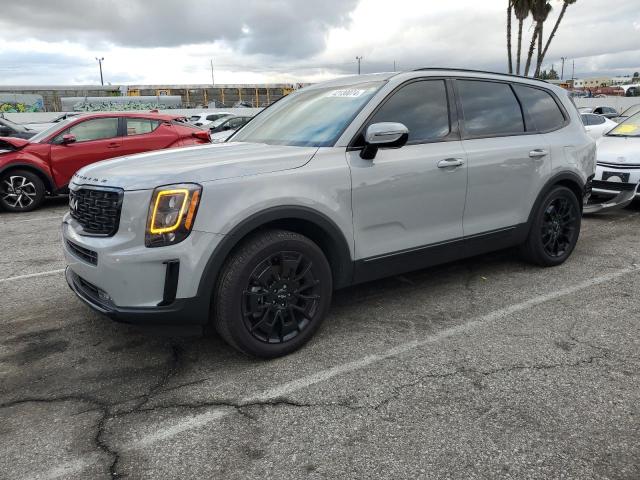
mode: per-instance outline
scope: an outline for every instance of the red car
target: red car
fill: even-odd
[[[45,196],[65,193],[69,182],[75,172],[86,165],[106,159],[154,150],[210,143],[209,132],[189,125],[183,121],[181,116],[139,112],[121,113],[108,113],[104,112],[71,117],[55,124],[27,140],[10,137],[0,137],[0,208],[15,212],[29,211],[38,207]]]

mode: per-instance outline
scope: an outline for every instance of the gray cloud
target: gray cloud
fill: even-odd
[[[219,0],[215,1],[197,0],[180,1],[170,0],[156,0],[152,2],[145,0],[60,0],[44,2],[37,0],[3,1],[0,29],[11,32],[11,38],[28,37],[48,41],[105,42],[127,47],[167,47],[223,41],[238,51],[249,54],[268,54],[278,57],[301,58],[318,53],[325,48],[325,36],[330,28],[348,25],[349,15],[359,0],[268,0]]]

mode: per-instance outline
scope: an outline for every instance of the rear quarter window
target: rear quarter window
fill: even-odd
[[[527,125],[527,130],[532,131],[546,132],[561,128],[565,122],[565,117],[560,108],[550,93],[540,89],[536,88],[519,85],[514,85],[514,89],[528,115],[531,125]]]

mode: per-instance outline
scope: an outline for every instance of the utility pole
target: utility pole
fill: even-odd
[[[358,63],[358,75],[360,75],[361,71],[361,61],[363,57],[361,56],[356,56],[356,59]]]
[[[561,57],[562,62],[561,71],[561,75],[560,79],[563,80],[564,70],[564,68],[565,62],[567,58],[565,57]]]
[[[97,57],[94,58],[99,62],[100,78],[102,87],[104,85],[102,67],[102,62],[104,61],[104,57],[99,58]]]
[[[393,72],[396,72],[396,62],[394,59],[393,66]]]
[[[214,72],[213,63],[213,59],[210,59],[211,72],[212,86],[216,85],[215,84],[214,79]]]
[[[575,71],[575,60],[572,60],[572,75],[571,77],[573,83],[575,79],[574,75]]]

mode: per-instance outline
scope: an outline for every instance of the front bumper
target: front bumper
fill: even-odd
[[[93,237],[79,234],[83,229],[67,214],[62,223],[63,250],[67,264],[67,282],[79,298],[95,310],[115,320],[130,323],[156,325],[202,325],[207,323],[209,314],[209,295],[202,296],[198,290],[207,262],[223,236],[194,230],[182,243],[166,247],[148,248],[144,246],[144,228],[133,224],[130,219],[139,218],[123,208],[123,220],[117,233],[111,237]]]
[[[593,194],[598,196],[609,197],[614,197],[625,191],[635,191],[635,196],[640,198],[640,192],[637,191],[637,187],[640,182],[640,166],[636,166],[620,164],[618,165],[597,163],[596,172],[593,183]]]

